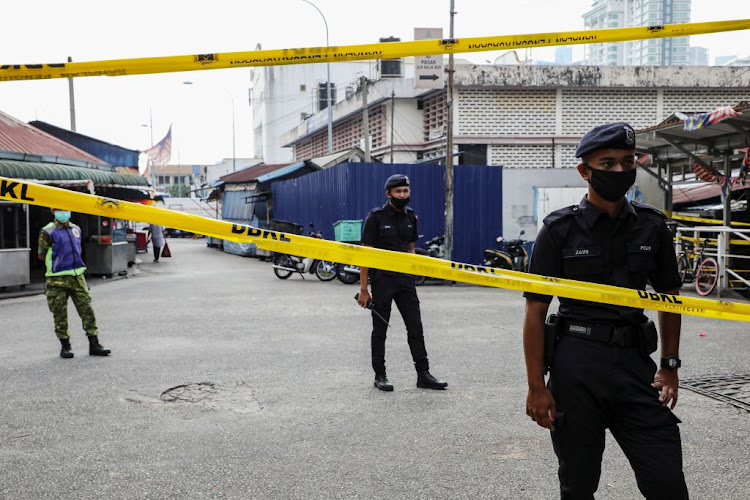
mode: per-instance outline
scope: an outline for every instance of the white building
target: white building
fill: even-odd
[[[585,29],[597,29],[639,26],[652,26],[668,24],[690,23],[691,0],[594,0],[592,8],[583,15]],[[622,65],[651,66],[690,65],[689,37],[674,37],[605,44],[593,44],[585,47],[585,63],[592,65]]]
[[[553,194],[567,203],[585,188],[576,170],[575,150],[582,135],[592,127],[606,122],[625,121],[637,129],[654,126],[678,111],[690,113],[705,111],[750,100],[750,72],[740,67],[644,67],[636,71],[627,67],[557,66],[515,65],[508,66],[457,64],[454,107],[454,153],[459,153],[457,164],[502,165],[505,169],[503,176],[503,226],[507,237],[515,237],[524,229],[528,238],[533,238],[543,210],[550,209],[542,201],[552,201]],[[415,90],[413,79],[376,81],[368,86],[368,109],[371,152],[374,159],[389,163],[392,149],[395,162],[445,161],[446,121],[445,90]],[[334,149],[340,151],[363,143],[362,93],[358,92],[334,107]],[[284,134],[283,140],[294,152],[295,161],[309,159],[325,151],[327,142],[325,124],[314,117]],[[650,177],[645,173],[638,182],[642,191],[657,192],[648,201],[659,205],[662,198]]]
[[[326,83],[327,79],[327,64],[304,64],[298,65],[274,66],[251,68],[252,87],[250,91],[254,134],[254,156],[261,158],[267,164],[290,162],[292,158],[291,151],[283,148],[280,139],[282,135],[311,116],[316,115],[316,120],[323,120],[327,126],[327,114],[315,114],[325,109],[327,101]],[[331,82],[331,99],[334,103],[344,100],[355,91],[360,77],[364,76],[371,80],[380,78],[413,76],[413,58],[406,58],[402,60],[341,62],[330,64]]]
[[[578,164],[573,154],[580,137],[595,124],[613,121],[627,121],[637,129],[656,125],[676,111],[699,112],[750,100],[750,73],[739,67],[645,67],[636,72],[627,67],[561,66],[514,65],[509,66],[456,64],[456,96],[454,107],[454,143],[458,152],[463,152],[461,163],[497,165],[514,168],[548,167],[572,167]],[[376,81],[368,86],[368,107],[371,150],[373,158],[389,162],[392,146],[395,162],[418,161],[445,155],[445,90],[416,90],[412,78]],[[362,124],[362,93],[358,91],[334,107],[334,151],[363,145]],[[327,141],[325,121],[314,116],[284,134],[282,142],[292,148],[294,160],[302,160],[325,154]]]
[[[584,29],[599,29],[618,28],[626,26],[626,0],[594,0],[591,9],[583,15]],[[608,44],[588,44],[584,46],[584,64],[603,66],[614,66],[623,65],[625,60],[625,43],[610,43]]]

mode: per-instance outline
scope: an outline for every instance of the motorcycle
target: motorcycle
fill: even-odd
[[[423,243],[423,247],[415,247],[415,253],[417,254],[437,258],[444,258],[445,254],[445,236],[437,236]],[[424,284],[427,278],[424,276],[415,275],[415,285],[420,286]]]
[[[350,285],[355,283],[359,281],[360,277],[360,267],[358,266],[346,264],[336,264],[336,276],[342,283]]]
[[[279,253],[275,253],[272,261],[274,272],[279,279],[287,279],[294,273],[299,273],[304,280],[306,274],[315,274],[320,281],[332,281],[337,275],[337,263]],[[308,236],[321,239],[323,238],[321,234],[314,231],[314,225],[310,224],[311,230]]]
[[[500,249],[484,249],[484,266],[525,272],[528,270],[528,254],[524,246],[527,241],[520,238],[526,233],[522,229],[518,239],[504,241],[503,237],[499,236],[496,240],[500,245]]]

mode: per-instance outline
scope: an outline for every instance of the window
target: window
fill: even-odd
[[[300,84],[299,88],[300,92],[306,92],[306,84]]]

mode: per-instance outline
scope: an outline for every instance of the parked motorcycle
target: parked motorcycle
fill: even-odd
[[[337,275],[337,263],[279,253],[275,253],[272,261],[274,272],[279,279],[287,279],[294,273],[299,273],[304,280],[306,274],[314,274],[322,281],[332,281]],[[322,235],[314,231],[314,224],[310,224],[311,229],[309,236],[316,238],[322,239]]]
[[[524,246],[527,241],[520,238],[526,233],[522,230],[519,235],[519,239],[504,241],[503,237],[499,236],[496,240],[500,245],[500,249],[484,249],[484,266],[526,272],[528,269],[528,254]]]
[[[358,266],[346,264],[336,264],[336,276],[342,283],[350,285],[355,283],[359,281],[360,277],[360,267]]]
[[[423,247],[415,247],[415,253],[417,254],[437,258],[444,258],[445,254],[445,236],[437,236],[423,243]],[[420,286],[424,284],[427,278],[423,276],[416,275],[415,278],[415,285]]]

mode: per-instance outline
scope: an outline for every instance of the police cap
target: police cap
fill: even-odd
[[[389,190],[396,187],[406,186],[410,186],[409,178],[402,174],[397,174],[390,176],[387,180],[385,184],[385,189]]]
[[[581,158],[596,150],[608,148],[615,149],[635,149],[635,133],[633,129],[628,123],[621,122],[597,126],[586,133],[581,140],[575,153],[576,157]]]

